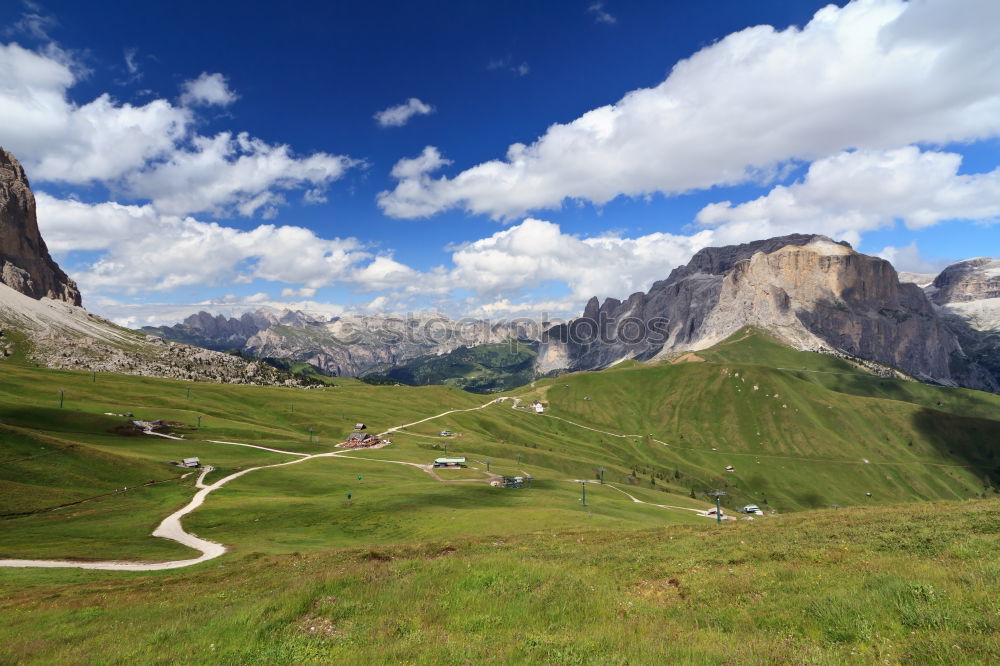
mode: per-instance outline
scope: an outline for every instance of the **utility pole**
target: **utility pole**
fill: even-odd
[[[311,426],[309,429],[309,439],[310,443],[312,443],[314,430]]]
[[[598,470],[600,474],[600,484],[603,485],[604,483],[604,476],[606,469],[603,467],[599,467]]]
[[[190,400],[190,395],[191,389],[190,387],[187,387],[186,392],[186,399]]]
[[[63,409],[64,399],[64,394],[65,390],[63,389],[59,389],[60,397],[60,403],[59,407]]]
[[[92,383],[96,383],[96,371],[92,371]]]
[[[586,483],[585,481],[581,481],[582,493],[582,506],[587,506],[586,501]]]
[[[197,415],[198,426],[197,424],[198,429],[201,429],[201,422],[203,417],[200,414],[198,417]]]
[[[715,498],[716,507],[717,511],[717,523],[721,525],[721,512],[720,497],[729,494],[724,491],[718,490],[714,490],[705,494]]]
[[[492,461],[488,459],[484,461],[486,465],[486,470],[488,474],[490,471],[490,465]]]

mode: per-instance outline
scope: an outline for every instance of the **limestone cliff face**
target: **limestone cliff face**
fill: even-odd
[[[542,340],[537,359],[538,370],[543,373],[559,369],[594,369],[604,367],[624,358],[648,359],[665,350],[704,347],[703,340],[718,337],[705,328],[705,320],[718,305],[725,276],[740,262],[748,259],[758,252],[770,253],[787,246],[803,245],[813,241],[813,235],[794,234],[735,246],[705,248],[696,253],[688,264],[674,269],[666,280],[655,282],[647,293],[635,293],[623,302],[610,298],[599,306],[597,299],[591,299],[582,318],[549,330]]]
[[[849,248],[819,237],[806,245],[785,247],[770,253],[760,252],[736,264],[724,279],[719,303],[706,322],[702,346],[720,341],[745,324],[768,329],[797,348],[834,350],[899,368],[921,378],[949,382],[953,379],[950,366],[953,355],[962,353],[955,337],[942,323],[922,291],[915,284],[901,284],[893,267],[887,261],[858,253]]]
[[[558,369],[584,370],[602,368],[624,358],[648,359],[675,351],[704,349],[723,340],[747,324],[763,328],[795,348],[842,353],[895,367],[922,379],[995,390],[996,384],[977,369],[970,369],[960,342],[916,283],[900,283],[894,268],[887,261],[858,253],[845,243],[836,243],[823,236],[793,235],[722,248],[707,248],[696,254],[688,265],[675,269],[666,280],[654,284],[648,293],[633,294],[624,302],[588,303],[584,317],[550,330],[542,342],[537,361],[540,373]]]
[[[944,269],[934,280],[929,290],[933,301],[939,305],[1000,298],[1000,259],[981,257],[955,263]]]
[[[959,341],[967,358],[971,360],[970,372],[978,372],[980,384],[1000,393],[1000,259],[976,258],[955,263],[945,269],[924,289],[936,307],[938,313]]]
[[[52,259],[38,229],[34,197],[23,169],[15,157],[0,147],[0,282],[19,292],[36,299],[47,298],[65,301],[77,306],[81,305],[81,296],[76,283],[67,276]]]

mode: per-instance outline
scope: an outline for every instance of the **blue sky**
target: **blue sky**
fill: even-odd
[[[80,283],[89,309],[135,325],[171,321],[198,309],[225,312],[285,304],[323,312],[430,309],[488,317],[578,312],[589,295],[622,297],[647,288],[701,247],[796,231],[827,233],[892,260],[900,270],[935,271],[952,260],[1000,253],[1000,50],[989,30],[1000,18],[992,3],[868,1],[837,4],[735,1],[706,3],[620,2],[343,3],[305,10],[272,3],[130,3],[104,8],[69,2],[8,2],[0,10],[0,142],[24,162],[39,200],[40,225],[57,259]]]

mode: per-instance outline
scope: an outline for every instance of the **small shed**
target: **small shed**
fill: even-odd
[[[545,410],[544,405],[540,402],[536,401],[533,405],[534,410],[538,414],[543,414]]]
[[[445,467],[453,468],[466,466],[466,457],[459,457],[449,458],[443,457],[435,459],[433,466],[438,468]]]
[[[356,423],[354,427],[355,432],[356,431],[361,431],[366,430],[366,425],[363,423]]]
[[[452,435],[452,431],[448,430],[443,430],[438,434],[442,437],[448,437]]]
[[[185,467],[195,468],[200,466],[200,459],[197,457],[192,457],[188,458],[183,458],[181,466]]]

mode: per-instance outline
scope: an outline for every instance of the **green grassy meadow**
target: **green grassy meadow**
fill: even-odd
[[[244,469],[299,460],[302,456],[210,441],[237,442],[308,454],[328,453],[361,421],[374,433],[456,409],[460,410],[391,433],[392,445],[250,472],[215,491],[182,522],[188,531],[227,546],[226,555],[190,568],[146,573],[52,569],[3,569],[0,588],[0,663],[535,663],[988,663],[1000,657],[1000,609],[995,598],[1000,469],[1000,396],[876,377],[836,358],[786,349],[759,332],[745,331],[689,362],[624,363],[608,370],[541,379],[503,395],[546,404],[544,415],[445,386],[382,386],[338,378],[326,387],[307,389],[224,385],[47,370],[5,360],[0,369],[0,558],[161,561],[194,557],[198,552],[149,534],[161,520],[191,499],[198,473],[166,463],[194,455],[213,468],[207,483]],[[717,523],[698,515],[711,489],[723,489],[728,510],[753,501],[768,512],[755,520]],[[120,432],[125,419],[104,411],[174,421],[177,440]],[[532,476],[530,489],[490,488],[487,463],[493,474]],[[442,455],[467,457],[467,469],[426,471],[419,467]]]

